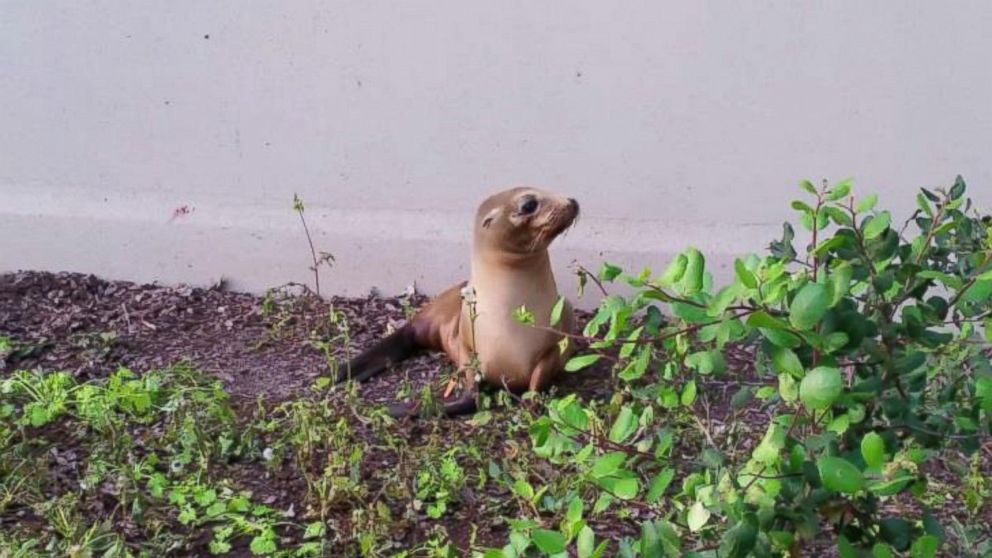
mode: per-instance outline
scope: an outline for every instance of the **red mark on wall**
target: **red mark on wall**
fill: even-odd
[[[178,207],[173,210],[172,215],[168,222],[172,222],[178,219],[183,218],[191,214],[195,209],[194,207],[187,205],[183,205]]]

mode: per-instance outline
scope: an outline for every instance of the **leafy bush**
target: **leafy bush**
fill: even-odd
[[[691,247],[677,256],[660,276],[647,270],[632,276],[607,263],[593,280],[602,287],[621,280],[634,289],[630,296],[607,294],[581,336],[589,350],[568,362],[567,370],[576,371],[608,359],[622,387],[609,402],[582,402],[573,395],[553,401],[529,429],[535,452],[580,479],[559,530],[544,529],[536,522],[518,522],[509,545],[486,556],[564,555],[568,548],[581,558],[604,554],[582,514],[586,500],[592,502],[590,517],[616,506],[640,524],[640,535],[619,541],[620,556],[741,556],[798,555],[824,529],[833,535],[841,556],[934,556],[947,536],[936,517],[902,517],[888,503],[925,495],[930,463],[951,448],[973,454],[990,431],[992,373],[987,342],[992,339],[992,223],[974,212],[960,176],[950,189],[921,190],[915,213],[900,227],[889,212],[876,208],[877,196],[853,197],[851,180],[820,187],[802,182],[810,200],[791,202],[810,241],[801,254],[794,249],[795,229],[788,223],[765,257],[751,255],[735,260],[733,283],[715,288],[703,254]],[[727,372],[730,359],[754,365],[754,376],[728,379],[738,390],[720,422],[712,419],[705,401],[707,387]],[[695,435],[699,438],[699,454],[691,461],[674,459],[672,443]]]

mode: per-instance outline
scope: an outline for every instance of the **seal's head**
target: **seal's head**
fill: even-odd
[[[574,223],[579,213],[579,206],[576,200],[534,188],[518,187],[496,193],[485,200],[478,209],[475,221],[475,245],[477,249],[494,249],[500,252],[523,256],[539,253],[547,249],[551,242]]]

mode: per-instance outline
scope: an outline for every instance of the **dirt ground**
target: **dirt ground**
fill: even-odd
[[[289,305],[265,314],[266,299],[248,294],[184,286],[167,287],[119,281],[108,282],[91,275],[24,272],[0,276],[0,333],[35,345],[36,352],[8,359],[2,370],[37,367],[69,371],[82,380],[106,374],[117,365],[143,371],[185,360],[223,380],[229,393],[248,400],[262,394],[270,401],[286,400],[305,392],[318,376],[329,374],[328,357],[311,343],[312,333],[326,327],[331,309],[342,312],[350,328],[350,343],[334,343],[333,356],[341,359],[362,350],[405,321],[404,304],[414,309],[428,300],[420,294],[402,298],[381,298],[371,295],[362,299],[333,297],[325,301],[292,295],[300,290],[293,286],[275,291],[269,298],[278,307],[280,300]],[[403,364],[404,377],[418,386],[436,379],[447,364],[441,355],[421,355]],[[371,401],[382,402],[393,400],[402,377],[385,375],[362,385],[362,396]],[[603,395],[609,387],[595,381],[596,374],[565,377],[560,389]]]
[[[65,273],[20,272],[0,276],[0,335],[17,339],[24,348],[0,362],[0,374],[31,368],[69,371],[81,381],[105,376],[121,365],[140,372],[186,361],[222,380],[227,391],[247,409],[261,396],[270,402],[295,399],[308,393],[317,378],[329,374],[329,363],[365,348],[405,320],[408,312],[426,301],[422,296],[356,299],[285,296],[296,287],[276,290],[264,297],[213,289],[148,285],[98,279],[94,276]],[[493,454],[513,452],[530,447],[525,431],[510,433],[497,428],[474,425],[469,418],[406,424],[400,432],[411,444],[483,436]],[[439,355],[422,355],[403,364],[402,373],[385,374],[360,386],[360,396],[366,402],[385,403],[395,400],[404,385],[443,387],[450,368]],[[463,509],[440,520],[451,539],[460,545],[467,545],[470,526],[481,527],[476,543],[503,546],[508,528],[498,511],[481,508]],[[268,504],[288,506],[300,501],[308,488],[289,471],[262,474],[249,469],[231,472],[242,485],[255,491]],[[728,357],[733,373],[704,387],[711,396],[711,420],[719,421],[741,381],[758,383],[748,348],[738,348]],[[577,392],[588,398],[608,398],[614,388],[607,366],[599,366],[581,374],[566,375],[555,389],[563,393]],[[636,533],[636,522],[617,522],[598,526],[604,536]],[[424,522],[396,535],[399,545],[418,540],[433,527]],[[467,495],[469,501],[505,498],[506,494]],[[387,469],[395,465],[384,452],[377,466]],[[755,408],[754,424],[764,424],[767,415]],[[954,471],[934,472],[952,484]],[[957,513],[953,503],[939,513],[946,516]],[[332,319],[332,310],[344,319]]]
[[[235,402],[248,413],[260,396],[271,404],[308,395],[317,377],[329,375],[330,360],[340,360],[373,344],[391,328],[403,324],[408,312],[426,302],[426,297],[380,298],[372,295],[361,299],[332,298],[325,300],[299,295],[299,286],[276,289],[264,297],[221,290],[173,286],[143,285],[120,281],[106,281],[88,274],[21,272],[0,276],[0,335],[15,339],[26,349],[12,353],[0,365],[0,377],[20,369],[66,370],[81,381],[105,377],[121,365],[140,373],[184,361],[222,380]],[[359,398],[374,404],[393,402],[405,383],[417,393],[423,386],[442,389],[451,370],[442,355],[425,354],[404,362],[401,373],[384,374],[359,386]],[[308,488],[290,469],[262,474],[253,468],[234,468],[225,472],[268,504],[285,508],[301,501]],[[412,444],[450,440],[482,434],[467,418],[396,425]],[[609,370],[602,368],[584,374],[565,377],[557,389],[597,397],[608,396],[611,387],[601,379]],[[465,512],[441,520],[451,539],[467,547],[470,525],[487,523],[474,509],[475,524],[464,523]],[[488,429],[493,451],[515,451],[529,443],[524,430],[513,443],[505,431]],[[506,544],[507,525],[503,522],[480,531],[476,543]],[[426,523],[398,535],[400,544],[419,541],[430,529]],[[332,310],[340,313],[347,325],[347,337],[330,318]],[[386,470],[395,465],[387,454],[380,465]],[[314,341],[327,340],[328,354]]]

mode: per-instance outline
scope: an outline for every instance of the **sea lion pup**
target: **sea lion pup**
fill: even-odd
[[[443,414],[452,415],[474,412],[478,393],[476,373],[487,383],[516,392],[544,390],[574,350],[568,339],[560,346],[562,335],[548,329],[553,308],[559,296],[548,253],[550,243],[575,222],[580,207],[575,200],[533,188],[519,187],[494,194],[483,202],[476,212],[471,258],[471,278],[444,291],[415,315],[408,323],[339,369],[337,382],[351,378],[362,382],[421,350],[444,351],[465,376],[461,394],[443,402]],[[574,321],[571,304],[566,300],[557,330],[572,333]],[[417,415],[419,402],[393,404],[389,411],[395,416]],[[520,323],[514,316],[514,310],[522,306],[532,311],[536,327]]]

